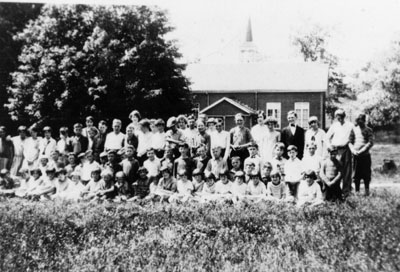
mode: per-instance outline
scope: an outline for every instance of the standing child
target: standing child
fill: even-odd
[[[287,149],[288,153],[288,157],[289,157],[284,166],[285,180],[288,186],[289,192],[289,194],[295,198],[297,197],[297,193],[299,184],[302,179],[302,166],[301,162],[297,157],[297,147],[293,145],[289,145]]]
[[[156,157],[155,152],[153,148],[149,148],[147,151],[147,159],[148,160],[144,161],[143,166],[144,167],[146,168],[148,172],[148,176],[158,176],[160,172],[161,164],[160,160]]]
[[[341,173],[342,167],[340,163],[337,158],[337,148],[333,146],[328,148],[329,156],[326,160],[324,160],[322,164],[320,173],[320,177],[323,182],[325,186],[325,200],[331,201],[342,200],[342,191],[340,186],[340,182],[342,177]]]
[[[271,162],[273,169],[273,170],[277,170],[280,165],[283,168],[286,162],[286,160],[283,156],[285,150],[285,146],[283,143],[279,142],[275,144],[274,150],[274,154],[272,159]]]
[[[272,165],[270,162],[265,162],[262,167],[261,172],[261,181],[263,182],[266,187],[270,181],[271,183],[271,179]]]
[[[122,171],[124,175],[124,179],[131,185],[137,180],[138,176],[139,162],[134,157],[135,148],[133,145],[129,145],[125,147],[125,157],[121,162],[120,164],[122,168]]]
[[[189,156],[189,145],[186,143],[180,143],[179,145],[179,149],[180,157],[175,160],[174,165],[174,176],[177,177],[177,173],[178,173],[183,170],[185,171],[188,178],[191,179],[192,177],[192,173],[195,168],[195,164],[194,160],[190,157]]]
[[[233,181],[235,178],[235,174],[240,171],[240,172],[244,172],[243,171],[241,167],[240,158],[239,156],[235,156],[231,158],[231,164],[232,168],[230,170],[229,175],[229,179]]]
[[[323,203],[323,197],[322,192],[320,186],[314,181],[318,178],[313,170],[309,170],[304,174],[304,178],[301,182],[299,186],[298,200],[297,205],[299,207],[306,205],[313,206],[319,205]]]

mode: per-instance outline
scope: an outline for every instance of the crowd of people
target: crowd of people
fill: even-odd
[[[326,201],[341,201],[351,194],[353,180],[356,192],[360,192],[360,181],[364,180],[365,194],[369,195],[369,185],[371,178],[371,157],[369,151],[373,144],[372,130],[366,126],[366,115],[358,115],[355,125],[345,119],[345,112],[341,108],[335,112],[335,121],[326,133],[319,126],[318,117],[309,117],[309,128],[305,130],[297,124],[297,115],[294,110],[287,113],[288,126],[279,132],[276,128],[277,120],[260,112],[257,119],[257,124],[250,129],[244,126],[244,118],[239,112],[235,117],[236,126],[229,131],[225,131],[222,119],[209,118],[204,115],[170,117],[165,124],[164,120],[143,118],[135,109],[129,116],[131,123],[126,126],[125,134],[121,131],[122,121],[113,119],[111,132],[106,121],[100,121],[96,128],[94,117],[86,117],[85,127],[80,123],[75,123],[71,136],[67,127],[60,127],[58,136],[50,126],[39,129],[35,124],[28,128],[22,125],[18,129],[19,135],[11,137],[4,126],[0,126],[0,195],[7,197],[19,197],[36,200],[65,199],[84,201],[125,201],[141,203],[152,201],[183,203],[190,201],[197,202],[219,201],[240,202],[281,201],[296,203],[300,206],[307,205],[318,205]]]

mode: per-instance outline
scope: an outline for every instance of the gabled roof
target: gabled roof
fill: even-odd
[[[205,113],[210,109],[225,101],[240,109],[248,114],[256,114],[256,111],[248,106],[240,103],[232,99],[225,97],[224,97],[219,100],[215,102],[207,107],[201,110],[200,113]]]
[[[328,84],[328,73],[329,69],[328,65],[314,62],[281,63],[267,62],[258,62],[256,63],[218,64],[191,64],[187,66],[185,73],[191,83],[190,89],[194,92],[239,92],[248,91],[271,92],[326,92]]]

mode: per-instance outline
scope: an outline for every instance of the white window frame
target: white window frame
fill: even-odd
[[[267,102],[266,105],[266,115],[267,117],[271,116],[275,117],[277,121],[277,126],[276,124],[275,128],[280,129],[281,127],[281,102]],[[271,113],[272,110],[272,115]]]
[[[297,121],[298,125],[306,129],[309,127],[308,122],[310,115],[310,103],[308,102],[295,102],[294,105],[294,109],[297,114]]]

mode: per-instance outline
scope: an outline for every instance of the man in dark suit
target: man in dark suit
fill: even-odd
[[[289,111],[287,115],[287,119],[289,123],[288,127],[283,128],[281,132],[281,142],[283,142],[284,143],[286,148],[290,145],[294,145],[297,147],[298,151],[298,158],[301,160],[303,157],[303,153],[305,141],[305,130],[301,127],[296,124],[297,119],[297,115],[295,111]],[[288,158],[287,152],[285,152],[284,155],[285,158]]]
[[[82,129],[83,125],[79,123],[76,123],[74,126],[74,135],[72,138],[72,143],[73,151],[76,155],[86,152],[88,148],[88,139],[82,135]]]

